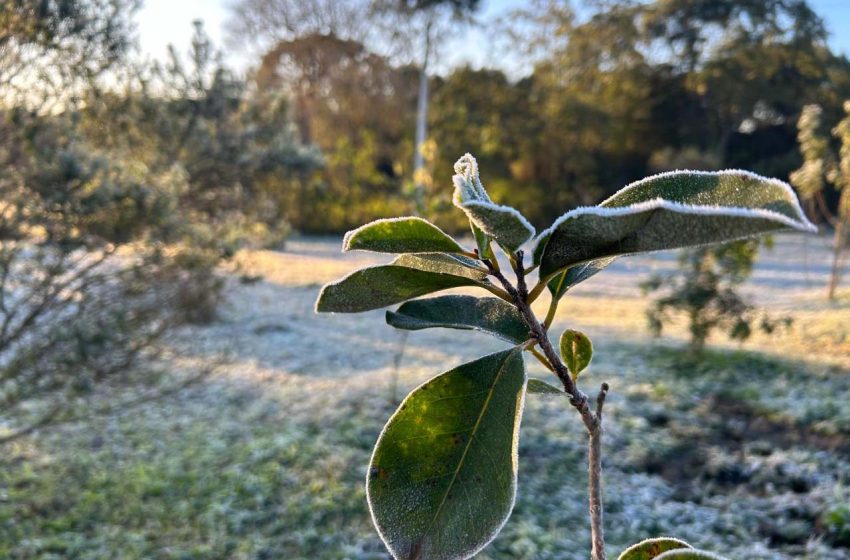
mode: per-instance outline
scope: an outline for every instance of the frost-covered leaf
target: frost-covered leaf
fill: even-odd
[[[653,538],[642,541],[626,549],[618,558],[618,560],[652,560],[667,551],[679,549],[693,549],[688,543],[679,539],[668,537],[662,537],[660,538]]]
[[[478,280],[483,280],[487,275],[487,271],[481,267],[479,263],[473,259],[462,255],[454,254],[430,253],[422,253],[418,254],[404,254],[397,257],[391,264],[425,271],[456,275]]]
[[[369,469],[367,492],[373,520],[383,540],[397,559],[446,560],[469,558],[493,539],[507,519],[513,506],[516,490],[518,433],[525,392],[525,372],[520,347],[486,356],[437,376],[411,392],[388,422],[377,442]]]
[[[474,201],[462,205],[461,207],[472,221],[502,246],[514,252],[534,236],[535,231],[532,225],[516,210],[510,207],[489,202],[480,202]]]
[[[567,393],[563,390],[556,387],[542,380],[535,378],[529,378],[527,384],[527,392],[547,396],[553,396],[568,397]]]
[[[493,203],[480,181],[476,159],[469,154],[465,154],[455,164],[455,173],[453,180],[455,190],[453,198],[455,205],[464,210],[473,225],[507,249],[515,251],[524,243],[534,236],[535,230],[524,216],[514,208]],[[479,253],[484,249],[479,241]]]
[[[719,172],[673,172],[657,175],[629,185],[598,206],[578,208],[565,214],[539,236],[534,252],[534,263],[540,265],[540,276],[547,278],[565,267],[613,256],[723,242],[776,230],[790,228],[806,231],[817,231],[802,212],[796,196],[786,183],[742,171],[723,171]]]
[[[404,304],[395,312],[388,311],[386,315],[387,323],[399,329],[414,330],[435,327],[441,327],[482,331],[516,344],[521,343],[528,339],[528,328],[517,308],[500,299],[488,297],[481,298],[461,295],[450,295],[411,301]]]
[[[316,304],[316,312],[360,312],[388,306],[431,293],[451,288],[465,286],[487,286],[486,273],[474,268],[463,260],[440,254],[420,254],[418,255],[401,255],[389,265],[384,265],[369,267],[356,271],[338,281],[325,285],[320,292]]]
[[[574,380],[589,364],[592,358],[593,350],[591,341],[587,336],[579,331],[568,329],[561,334],[560,341],[560,351],[565,363],[570,371]]]
[[[571,288],[600,272],[614,261],[618,257],[607,257],[576,265],[564,270],[549,281],[547,286],[553,298],[560,299]]]
[[[436,226],[421,218],[415,217],[401,217],[403,218],[382,219],[371,222],[349,232],[345,236],[343,242],[343,251],[362,250],[387,253],[412,253],[439,252],[460,253],[464,250],[455,240]]]
[[[671,550],[656,557],[654,560],[727,560],[727,559],[719,555],[707,551],[688,549],[677,549],[675,550]]]

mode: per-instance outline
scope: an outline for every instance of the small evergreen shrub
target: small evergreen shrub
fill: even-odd
[[[413,390],[390,418],[376,444],[367,473],[367,497],[375,526],[393,556],[399,559],[458,559],[472,557],[495,537],[511,513],[516,492],[519,429],[526,393],[558,394],[579,413],[588,435],[588,486],[593,560],[605,560],[601,467],[603,407],[610,386],[604,382],[593,400],[580,388],[581,374],[592,358],[593,346],[585,334],[567,329],[554,344],[549,331],[559,303],[572,287],[600,272],[620,256],[650,251],[712,244],[788,228],[814,232],[788,184],[741,171],[663,173],[629,185],[597,206],[570,210],[539,235],[518,210],[493,203],[479,179],[476,162],[468,153],[455,164],[454,204],[466,214],[476,243],[470,250],[424,219],[412,217],[378,220],[347,233],[343,250],[366,250],[399,255],[391,263],[359,270],[322,288],[315,307],[319,312],[360,312],[402,303],[396,311],[387,311],[386,321],[398,329],[412,330],[436,327],[484,331],[506,342],[505,349],[441,373]],[[697,551],[678,539],[662,538],[641,542],[625,551],[619,560],[720,558],[712,553]],[[528,354],[552,372],[560,386],[527,377],[524,362]],[[417,299],[425,295],[460,286],[488,291],[487,296],[451,295]],[[539,319],[530,305],[546,292],[551,300],[544,319]],[[533,241],[530,261],[522,247]],[[529,282],[536,271],[537,283]]]

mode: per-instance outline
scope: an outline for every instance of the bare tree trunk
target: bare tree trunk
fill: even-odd
[[[425,186],[422,182],[422,176],[425,171],[425,163],[423,151],[423,146],[427,137],[428,96],[429,94],[428,71],[431,49],[433,18],[429,18],[425,30],[425,49],[423,61],[420,67],[420,79],[418,96],[413,168],[414,190],[414,202],[417,213],[423,212]]]
[[[846,224],[844,220],[839,219],[836,224],[834,238],[833,261],[830,279],[828,289],[828,298],[831,300],[835,299],[835,293],[840,282],[842,265],[842,258],[846,242],[846,232],[845,230]]]

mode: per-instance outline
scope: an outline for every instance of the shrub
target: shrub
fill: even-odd
[[[604,382],[593,401],[579,387],[582,371],[591,361],[593,348],[585,334],[570,329],[561,334],[557,351],[548,334],[559,302],[572,287],[596,274],[621,255],[726,241],[787,228],[813,231],[788,184],[739,171],[663,173],[629,185],[599,205],[571,210],[540,235],[517,210],[493,203],[479,179],[476,161],[467,154],[456,163],[454,202],[468,217],[476,246],[469,250],[427,221],[413,217],[374,221],[346,234],[343,250],[363,250],[399,254],[392,263],[359,270],[322,288],[315,307],[320,312],[360,312],[402,303],[396,311],[387,312],[386,321],[396,328],[410,330],[437,327],[484,331],[508,343],[507,349],[466,363],[433,378],[412,391],[389,420],[375,446],[367,477],[367,494],[373,520],[385,544],[396,559],[469,558],[488,544],[500,530],[512,510],[516,490],[519,428],[526,392],[558,396],[578,411],[588,435],[589,497],[593,560],[605,559],[601,491],[602,411],[609,388]],[[622,554],[621,560],[718,558],[675,539],[655,539],[639,543]],[[524,359],[526,351],[552,372],[562,387],[526,377]],[[457,286],[489,291],[489,297],[450,295],[421,299],[414,298]],[[550,294],[549,312],[541,322],[530,305],[546,291]],[[522,247],[534,238],[535,244],[529,265]],[[539,280],[529,285],[528,275],[536,269]]]
[[[664,324],[672,320],[677,313],[684,314],[687,319],[690,335],[690,351],[695,354],[702,351],[711,332],[716,329],[723,329],[731,339],[743,342],[751,336],[753,329],[757,328],[769,334],[782,325],[789,326],[791,318],[774,319],[765,313],[761,313],[736,290],[751,275],[760,242],[758,239],[749,239],[713,247],[703,247],[681,251],[678,260],[679,270],[671,273],[654,275],[640,285],[645,294],[656,292],[662,293],[646,311],[651,331],[657,336],[661,334]]]

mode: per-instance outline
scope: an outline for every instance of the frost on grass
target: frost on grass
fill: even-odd
[[[296,253],[262,253],[268,280],[246,286],[231,278],[225,320],[207,327],[188,327],[174,343],[202,359],[227,347],[232,355],[216,377],[172,400],[152,402],[119,417],[94,419],[31,437],[0,455],[3,477],[0,518],[13,521],[0,524],[0,557],[152,558],[167,550],[174,556],[300,558],[386,560],[387,554],[368,517],[363,480],[372,442],[396,403],[388,404],[397,334],[386,330],[382,314],[344,315],[329,319],[311,312],[317,282],[351,268],[375,262],[367,252],[338,257],[338,241],[295,240]],[[782,236],[770,256],[780,273],[757,289],[818,323],[831,316],[829,328],[806,334],[783,335],[764,346],[761,362],[746,352],[718,352],[718,359],[734,361],[718,372],[678,372],[662,366],[679,355],[658,356],[660,348],[621,331],[623,300],[593,292],[593,306],[621,310],[598,318],[596,327],[580,325],[600,346],[586,388],[607,372],[618,388],[606,404],[606,529],[611,557],[643,538],[670,534],[731,559],[789,559],[846,560],[850,549],[835,542],[843,527],[827,515],[850,504],[850,464],[847,453],[807,447],[816,438],[779,447],[759,437],[742,449],[729,448],[729,438],[709,438],[708,433],[740,424],[712,411],[710,396],[735,384],[740,393],[758,396],[754,404],[764,417],[782,415],[838,442],[850,439],[850,365],[846,335],[846,308],[812,307],[810,296],[819,291],[820,269],[812,270],[814,292],[785,289],[786,268],[795,263],[798,238]],[[522,426],[517,509],[500,534],[478,557],[484,559],[587,560],[586,550],[575,542],[589,542],[585,493],[586,459],[578,421],[564,413],[565,399],[530,396]],[[424,330],[409,338],[399,372],[400,391],[418,386],[427,376],[505,346],[494,337],[462,337],[451,331]],[[681,465],[683,443],[711,445],[708,460],[691,465],[688,476],[672,482],[657,467],[660,454]],[[733,488],[718,486],[719,478],[740,470],[751,478]],[[589,298],[578,294],[569,317],[581,320]],[[690,480],[709,480],[714,488],[688,494]],[[820,360],[781,366],[789,353]],[[638,282],[631,274],[616,275],[617,288]],[[659,413],[673,403],[680,403],[661,425]],[[824,364],[826,351],[832,352],[837,365]],[[532,376],[549,376],[541,367],[532,366]],[[639,301],[638,290],[632,290],[627,301]],[[786,540],[804,522],[793,543]]]

